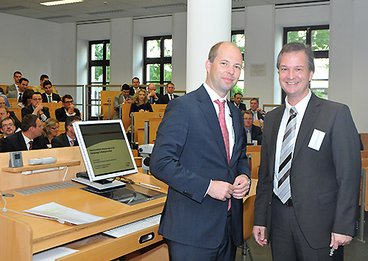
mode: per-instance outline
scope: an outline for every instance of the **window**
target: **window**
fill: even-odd
[[[88,80],[88,84],[105,85],[110,83],[110,40],[104,40],[100,41],[89,41],[89,61]],[[88,114],[90,119],[95,119],[99,117],[99,107],[100,99],[99,95],[101,91],[107,89],[104,87],[92,87],[88,89],[88,104],[91,104],[88,108]]]
[[[143,82],[148,83],[165,84],[172,81],[172,38],[169,34],[169,36],[144,37],[144,51],[143,58],[144,56],[143,77]],[[161,88],[160,93],[163,94],[163,88]]]
[[[295,27],[284,28],[284,44],[291,42],[301,42],[307,44],[311,46],[314,53],[315,59],[315,72],[312,80],[310,86],[311,90],[319,97],[326,99],[328,98],[329,74],[329,25],[323,25],[321,26]],[[285,95],[283,92],[283,96]]]
[[[231,41],[234,43],[238,46],[241,51],[243,57],[243,61],[244,61],[245,45],[245,36],[244,31],[234,31],[232,32]],[[232,98],[234,94],[239,93],[243,94],[245,86],[243,85],[245,84],[244,79],[244,69],[242,69],[241,74],[237,83],[231,91],[231,96]]]

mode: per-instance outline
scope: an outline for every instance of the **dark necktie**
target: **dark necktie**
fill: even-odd
[[[290,110],[290,115],[286,126],[285,133],[283,137],[282,145],[280,155],[280,161],[279,168],[278,172],[276,176],[276,183],[274,187],[274,191],[276,195],[280,198],[280,200],[284,203],[291,198],[290,179],[290,172],[295,141],[296,139],[296,129],[297,117],[296,119],[297,112],[294,106]]]
[[[22,97],[23,93],[19,93],[18,102],[22,102]]]
[[[28,150],[32,150],[33,148],[33,141],[31,140],[28,142],[29,146]]]
[[[51,103],[52,102],[52,98],[51,95],[47,95],[48,97],[48,102]]]

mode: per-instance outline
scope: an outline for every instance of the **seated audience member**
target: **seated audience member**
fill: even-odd
[[[156,85],[154,83],[150,83],[147,88],[148,90],[148,102],[151,104],[160,104],[161,102],[161,95],[158,93],[156,93]]]
[[[45,137],[48,147],[51,148],[52,141],[58,134],[59,126],[59,122],[58,120],[53,118],[50,118],[46,120],[43,130],[44,130],[43,136]]]
[[[253,115],[253,120],[259,120],[263,121],[264,120],[264,116],[265,112],[260,108],[259,107],[259,100],[256,98],[252,98],[250,101],[250,109]]]
[[[43,131],[43,123],[36,115],[32,114],[26,114],[22,121],[21,127],[21,131],[15,133],[9,136],[3,140],[2,149],[3,152],[19,151],[23,150],[27,150],[46,149],[47,145],[44,139],[45,138],[41,138]]]
[[[20,128],[21,124],[21,123],[16,116],[14,112],[9,110],[6,106],[0,106],[0,120],[5,119],[5,118],[10,117],[14,120],[15,124],[15,125],[17,129]]]
[[[81,114],[79,110],[74,106],[73,97],[69,94],[65,94],[61,100],[62,104],[63,102],[63,107],[60,108],[55,110],[55,115],[57,120],[61,122],[64,122],[67,117],[73,116],[77,116],[80,118],[81,118]]]
[[[49,76],[45,74],[42,74],[40,77],[40,85],[38,86],[34,86],[33,89],[35,92],[40,92],[41,94],[45,92],[44,87],[43,89],[43,84],[45,81],[49,81]],[[56,94],[58,94],[58,92],[56,88],[54,87],[56,86],[52,86],[52,92]]]
[[[137,91],[141,89],[140,85],[140,81],[138,77],[133,77],[132,80],[132,86],[130,88],[130,95],[133,96],[137,93]]]
[[[174,94],[175,89],[175,85],[171,82],[166,85],[166,94],[161,97],[161,103],[163,104],[167,104],[172,100],[180,96]]]
[[[4,91],[2,87],[0,87],[0,98],[2,98],[1,104],[2,102],[4,106],[5,104],[5,106],[10,107],[10,102],[9,104],[8,98],[4,93]]]
[[[242,102],[243,95],[240,93],[236,93],[233,98],[233,103],[236,107],[242,111],[245,111],[246,109],[246,105],[243,103]]]
[[[65,121],[65,133],[61,134],[53,139],[52,142],[52,146],[53,148],[62,147],[74,146],[78,146],[78,144],[74,130],[73,123],[81,120],[80,117],[76,116],[70,116],[72,117],[67,117]]]
[[[41,93],[37,92],[34,92],[32,96],[31,105],[26,106],[22,108],[21,112],[22,116],[23,119],[25,115],[32,114],[36,115],[41,121],[45,122],[50,116],[49,110],[48,108],[43,106],[42,103],[42,98]]]
[[[17,98],[18,102],[21,103],[22,101],[23,94],[28,88],[29,80],[25,78],[20,78],[18,88],[14,91],[8,92],[7,98]]]
[[[254,125],[253,122],[253,116],[252,112],[247,110],[243,112],[244,125],[246,136],[247,145],[248,144],[254,144],[254,141],[257,141],[257,145],[261,145],[262,141],[262,131],[260,127]]]
[[[7,93],[7,97],[10,98],[16,98],[18,97],[17,92],[18,94],[19,81],[22,77],[22,73],[19,71],[15,71],[13,74],[14,83],[8,86]]]
[[[44,93],[42,93],[42,102],[47,103],[56,102],[60,102],[61,100],[60,96],[58,94],[54,93],[53,94],[52,83],[48,80],[47,80],[43,82],[43,85]]]
[[[27,89],[23,94],[21,103],[18,104],[18,106],[22,108],[27,106],[31,105],[32,101],[32,97],[34,93],[35,92],[31,89]]]
[[[2,137],[5,138],[15,133],[16,129],[16,127],[14,121],[11,117],[7,117],[3,119],[0,122]]]
[[[148,103],[147,93],[145,90],[141,89],[135,94],[133,98],[133,102],[131,106],[130,113],[129,115],[134,112],[145,111],[153,112],[151,105],[151,104]]]
[[[121,109],[121,105],[124,103],[132,103],[133,101],[133,97],[129,94],[130,92],[130,86],[127,84],[123,84],[121,88],[121,93],[118,95],[114,97],[114,114],[113,119],[121,119],[121,113],[120,115]]]

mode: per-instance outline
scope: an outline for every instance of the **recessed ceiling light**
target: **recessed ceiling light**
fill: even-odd
[[[79,3],[85,1],[83,0],[60,0],[58,1],[52,1],[44,2],[40,3],[41,5],[50,6],[62,5],[69,4]]]

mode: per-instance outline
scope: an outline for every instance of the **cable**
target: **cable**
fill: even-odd
[[[68,166],[65,167],[65,172],[64,176],[62,180],[64,182],[66,178],[68,171]]]

